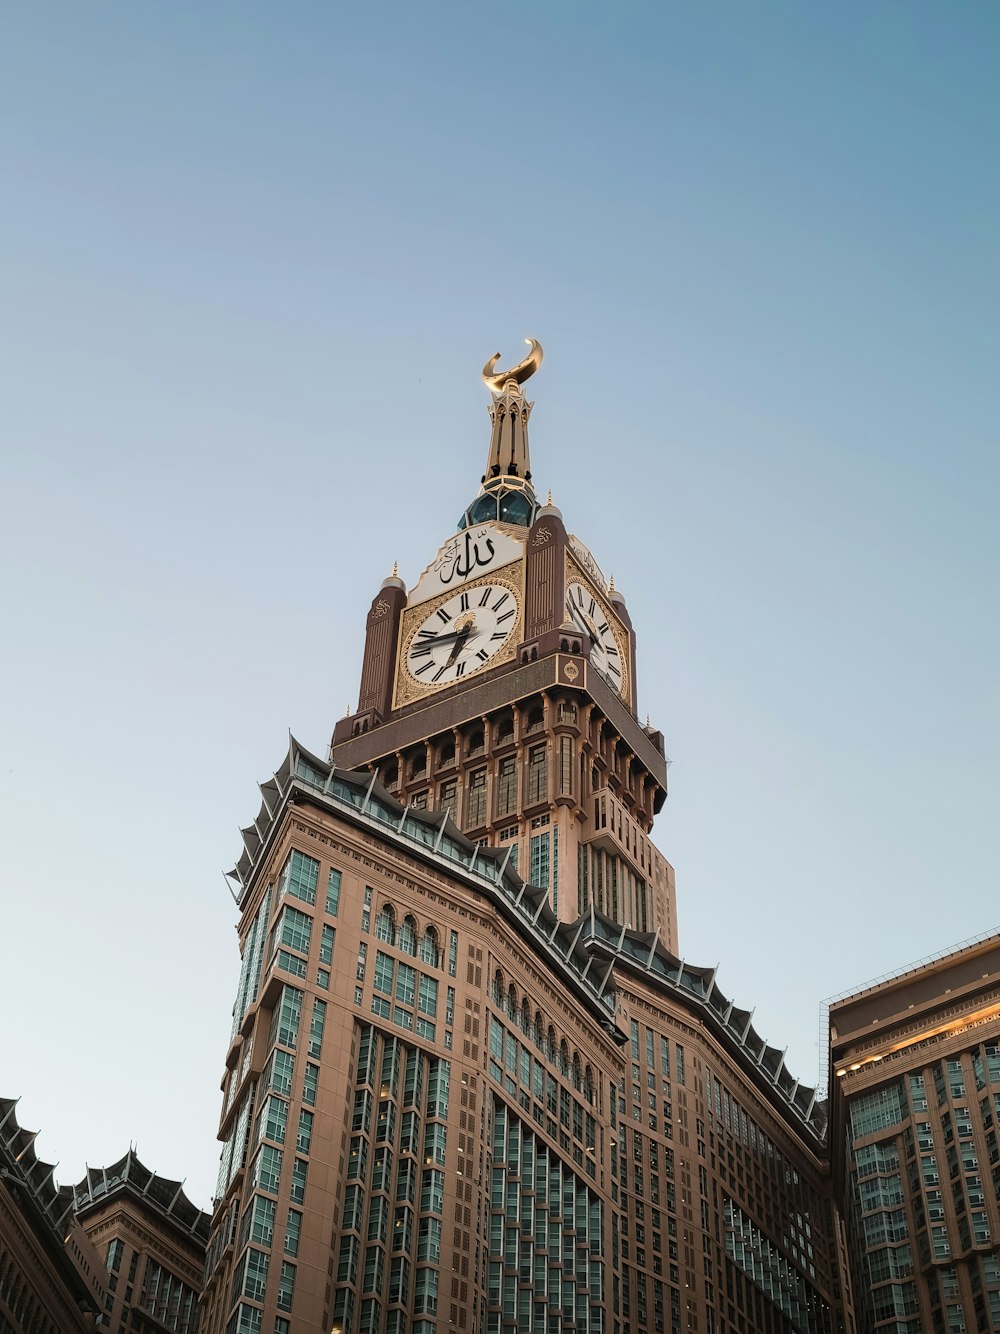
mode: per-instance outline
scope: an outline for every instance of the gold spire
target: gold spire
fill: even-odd
[[[609,593],[613,593],[615,590],[615,586],[614,575],[612,574],[609,581]]]
[[[398,575],[398,562],[394,559],[392,570],[392,577],[397,579]]]
[[[536,339],[526,338],[525,342],[529,344],[530,350],[528,356],[509,371],[495,372],[495,367],[500,358],[499,352],[489,359],[483,369],[483,380],[494,393],[499,393],[510,386],[512,381],[517,385],[523,384],[539,367],[543,358],[543,349]]]
[[[546,506],[552,506],[553,502],[553,496],[550,488],[547,493]]]
[[[494,368],[500,357],[498,352],[483,367],[483,380],[492,392],[492,400],[488,409],[492,424],[491,438],[486,469],[482,480],[485,485],[500,477],[515,477],[527,482],[531,480],[527,425],[533,405],[525,400],[521,386],[542,363],[543,349],[536,339],[525,339],[530,347],[529,355],[509,371],[496,372]]]

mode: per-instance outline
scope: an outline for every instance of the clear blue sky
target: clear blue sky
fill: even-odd
[[[624,591],[640,638],[639,705],[667,735],[672,790],[656,839],[676,866],[682,952],[718,976],[805,1083],[816,1079],[821,998],[997,924],[999,715],[997,603],[1000,11],[994,4],[552,3],[535,6],[266,4],[8,5],[0,22],[0,410],[4,628],[0,714],[3,924],[0,1092],[23,1095],[20,1114],[66,1182],[128,1147],[207,1205],[214,1185],[218,1089],[238,965],[234,909],[222,879],[291,731],[318,752],[356,692],[365,608],[395,558],[412,583],[476,489],[489,434],[479,368],[492,351],[518,357],[525,334],[544,342],[531,435],[535,478]]]

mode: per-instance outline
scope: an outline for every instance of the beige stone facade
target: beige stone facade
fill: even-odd
[[[850,1328],[860,1331],[891,1329],[894,1334],[947,1334],[1000,1329],[1000,1146],[1000,937],[994,935],[950,952],[835,1002],[830,1009],[831,1106],[830,1147],[833,1177],[845,1221],[842,1243],[851,1280]]]
[[[120,1161],[102,1169],[90,1169],[73,1191],[73,1205],[77,1220],[104,1264],[107,1294],[103,1327],[110,1334],[158,1334],[168,1330],[176,1334],[197,1334],[200,1321],[200,1302],[210,1218],[187,1199],[181,1183],[160,1177],[145,1167],[131,1149]]]

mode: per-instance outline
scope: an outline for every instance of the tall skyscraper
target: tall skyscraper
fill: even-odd
[[[1000,937],[992,935],[925,962],[837,1001],[830,1009],[831,1106],[830,1149],[834,1183],[845,1221],[845,1246],[857,1330],[891,1330],[895,1334],[949,1334],[1000,1329],[1000,1144]]]
[[[825,1110],[717,987],[714,973],[678,959],[673,871],[649,835],[667,793],[663,735],[638,717],[636,636],[624,598],[551,502],[540,504],[531,469],[525,384],[543,358],[533,340],[527,359],[506,373],[486,363],[491,429],[485,471],[465,513],[409,588],[395,572],[376,591],[367,620],[358,709],[337,724],[326,760],[294,742],[262,793],[238,866],[242,968],[223,1083],[222,1158],[206,1275],[205,1329],[231,1334],[503,1332],[835,1331],[840,1297],[824,1149]]]

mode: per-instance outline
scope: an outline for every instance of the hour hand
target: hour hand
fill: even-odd
[[[455,633],[455,643],[452,648],[450,655],[445,666],[451,666],[456,660],[470,638],[476,634],[476,627],[474,623],[470,623],[461,630]]]

